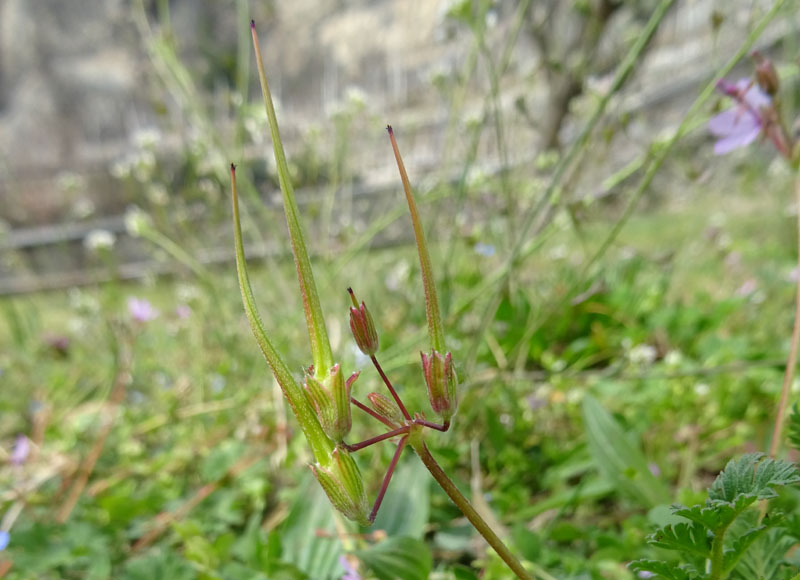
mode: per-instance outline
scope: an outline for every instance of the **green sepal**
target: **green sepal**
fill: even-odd
[[[350,389],[353,381],[345,381],[337,363],[329,371],[327,375],[322,380],[318,380],[315,376],[309,373],[305,378],[305,386],[306,394],[315,411],[324,431],[334,442],[340,442],[350,431],[352,423],[350,400]]]
[[[421,353],[423,372],[428,391],[430,403],[434,412],[441,416],[444,421],[449,422],[456,411],[457,405],[457,380],[451,354],[449,352],[444,355],[434,349],[430,354]]]
[[[331,453],[331,461],[329,469],[318,464],[311,466],[312,471],[334,507],[346,517],[364,526],[370,525],[368,514],[369,508],[361,474],[356,463],[347,451],[343,449],[337,448]]]
[[[380,393],[373,392],[366,395],[376,413],[398,427],[404,425],[404,418],[396,403],[388,397]]]

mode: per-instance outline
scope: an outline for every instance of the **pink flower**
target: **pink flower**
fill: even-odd
[[[158,317],[159,313],[148,300],[134,297],[130,297],[127,302],[129,314],[133,320],[139,323],[145,323],[153,320]]]
[[[11,464],[18,466],[23,464],[26,460],[30,452],[30,440],[24,435],[19,435],[16,439],[10,457]]]
[[[741,79],[735,83],[720,81],[717,86],[718,90],[736,100],[736,106],[721,113],[712,118],[709,123],[709,131],[718,139],[714,147],[714,153],[718,155],[726,154],[737,148],[744,147],[751,143],[764,131],[766,123],[766,116],[772,105],[772,99],[749,79]]]

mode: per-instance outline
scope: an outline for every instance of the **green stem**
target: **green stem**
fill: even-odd
[[[431,454],[418,431],[412,431],[409,437],[409,443],[440,486],[488,543],[515,574],[521,580],[533,580],[532,576],[526,571],[520,562],[511,552],[505,544],[480,515],[442,469]]]
[[[290,178],[290,174],[281,139],[275,111],[263,64],[260,47],[254,21],[251,21],[251,30],[259,77],[270,129],[285,213],[302,296],[314,364],[314,376],[320,380],[324,379],[333,365],[333,356],[306,246],[299,217],[299,212]]]
[[[267,336],[255,300],[250,283],[243,246],[235,172],[235,166],[231,163],[231,181],[234,227],[234,235],[237,272],[245,311],[253,333],[260,348],[283,392],[290,404],[312,449],[313,454],[318,463],[326,467],[330,465],[334,444],[322,429],[316,414],[308,401],[302,388],[293,377],[288,367]]]
[[[497,278],[497,284],[505,284],[510,277],[513,270],[523,258],[523,251],[530,228],[557,197],[561,190],[561,184],[568,170],[577,170],[584,151],[588,145],[590,137],[601,120],[611,100],[620,90],[630,76],[655,33],[675,0],[662,0],[653,13],[644,29],[617,69],[610,88],[600,99],[592,115],[577,138],[558,163],[549,184],[539,201],[527,212],[522,221],[519,234]],[[467,360],[472,360],[486,329],[494,317],[500,301],[499,292],[497,297],[489,302],[479,324],[475,340],[469,350]]]
[[[431,347],[436,352],[445,353],[444,335],[430,256],[418,210],[413,195],[409,179],[393,133],[392,126],[386,126],[388,131],[403,185],[412,221],[419,257],[426,301],[426,316],[428,324]]]
[[[724,568],[724,536],[727,529],[727,525],[726,527],[714,531],[714,539],[712,543],[711,562],[711,569],[709,577],[709,580],[721,580],[725,577]]]
[[[795,306],[794,321],[790,349],[785,369],[784,378],[769,451],[771,457],[775,458],[779,452],[782,439],[781,437],[790,390],[794,375],[797,362],[798,346],[800,342],[800,279],[796,284]],[[798,238],[797,253],[798,266],[800,270],[800,171],[795,177],[794,189],[795,189],[797,220],[797,234]]]

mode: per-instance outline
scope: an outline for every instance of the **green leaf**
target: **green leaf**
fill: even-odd
[[[395,580],[399,578],[403,580],[427,580],[432,569],[433,563],[432,556],[426,544],[420,540],[403,537],[393,537],[379,544],[373,545],[369,549],[356,551],[355,555],[372,571],[379,580]]]
[[[730,578],[737,580],[746,580],[759,579],[776,580],[786,578],[780,573],[785,567],[786,555],[795,544],[794,538],[787,536],[784,530],[779,528],[771,528],[764,534],[760,534],[753,542],[731,573]]]
[[[334,520],[334,513],[322,489],[317,485],[309,471],[304,477],[298,489],[296,498],[286,519],[280,527],[282,550],[282,560],[291,563],[315,580],[332,580],[338,577],[339,570],[338,559],[342,552],[341,543],[336,539],[337,532]],[[319,537],[318,531],[327,532],[328,537]]]
[[[593,397],[586,395],[583,404],[583,418],[590,452],[598,468],[614,483],[618,490],[645,506],[650,507],[669,502],[669,493],[665,485],[650,472],[647,460],[639,449],[632,444],[623,430],[611,415]]]
[[[666,526],[648,538],[649,542],[657,547],[670,550],[676,550],[685,553],[690,553],[701,558],[708,558],[710,554],[711,543],[706,527],[701,524],[696,522],[692,522]]]
[[[728,573],[746,552],[750,546],[764,534],[768,531],[768,526],[765,525],[750,529],[734,540],[730,548],[725,550],[723,558],[723,570]]]
[[[478,575],[472,569],[462,565],[456,565],[451,568],[453,576],[455,580],[479,580]]]
[[[776,496],[773,486],[788,485],[800,483],[800,470],[792,463],[782,460],[775,460],[762,453],[745,454],[739,459],[729,461],[722,473],[717,477],[709,491],[709,499],[714,500],[720,500],[732,502],[741,494],[751,495],[756,499],[770,499]]]
[[[732,503],[718,500],[714,501],[708,500],[705,506],[699,505],[688,507],[676,507],[674,513],[677,515],[701,524],[713,531],[721,530],[729,525],[749,506],[756,501],[756,497],[741,495]]]
[[[661,561],[643,559],[634,561],[629,564],[630,569],[638,574],[641,572],[649,572],[655,575],[656,578],[661,578],[667,580],[692,580],[700,577],[674,565]]]
[[[385,530],[389,536],[403,536],[422,540],[429,519],[430,503],[430,484],[432,480],[423,463],[417,460],[404,462],[395,472],[374,524],[377,529]]]

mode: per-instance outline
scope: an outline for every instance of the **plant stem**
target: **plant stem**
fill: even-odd
[[[520,562],[469,502],[435,460],[422,439],[420,434],[412,431],[409,442],[417,454],[440,486],[470,522],[520,580],[533,580],[532,576],[525,570]]]
[[[724,577],[724,571],[723,567],[724,559],[724,536],[727,526],[721,529],[714,530],[714,538],[712,543],[711,564],[711,569],[709,577],[709,580],[722,580]]]
[[[386,492],[392,476],[400,457],[409,437],[407,435],[400,440],[392,460],[383,481],[372,510],[369,516],[369,521],[373,523],[375,519]]]
[[[411,428],[407,425],[382,434],[351,445],[343,443],[343,445],[347,451],[354,452],[364,448],[399,435],[408,433]]]
[[[385,374],[375,355],[370,355],[371,360],[376,369],[387,387],[403,415],[406,420],[411,420],[411,417],[405,406],[388,378]]]
[[[790,389],[793,381],[797,361],[798,347],[800,343],[800,280],[797,280],[796,287],[794,322],[790,348],[784,376],[778,408],[769,451],[771,457],[775,458],[780,450],[781,436]],[[800,272],[800,172],[795,177],[794,190],[795,188],[797,226],[798,244],[797,248],[798,272]]]

